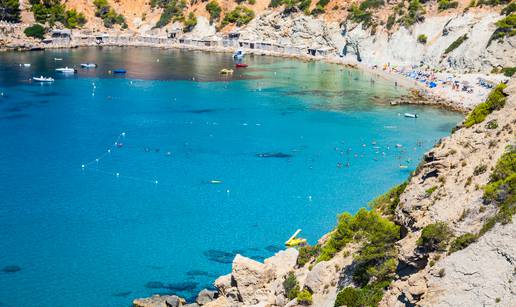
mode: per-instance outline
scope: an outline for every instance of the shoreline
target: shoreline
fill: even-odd
[[[398,86],[408,89],[412,93],[391,104],[392,105],[408,104],[433,106],[443,108],[447,110],[459,112],[465,114],[472,110],[476,105],[484,101],[490,91],[482,88],[478,85],[474,85],[475,93],[471,94],[455,91],[450,87],[444,85],[437,89],[430,89],[422,83],[393,71],[388,71],[377,67],[375,68],[366,63],[362,63],[333,55],[320,56],[322,55],[313,56],[306,54],[295,54],[264,50],[232,47],[195,46],[195,45],[176,43],[169,44],[141,42],[117,43],[95,44],[88,43],[59,45],[60,44],[38,45],[30,45],[20,44],[3,47],[0,51],[40,51],[58,49],[73,49],[81,47],[139,47],[196,51],[219,53],[232,53],[239,49],[243,49],[248,54],[260,56],[269,56],[300,60],[301,61],[321,61],[363,71],[375,77],[394,82]],[[460,74],[457,79],[466,79],[470,80],[485,75],[472,75]],[[468,84],[472,81],[466,81]]]

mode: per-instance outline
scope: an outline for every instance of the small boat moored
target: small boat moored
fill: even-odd
[[[224,74],[228,75],[229,74],[233,74],[233,70],[231,69],[221,69],[220,74]]]
[[[127,71],[123,69],[116,69],[111,72],[114,74],[125,74]]]
[[[233,58],[237,59],[241,59],[243,58],[245,54],[244,50],[240,49],[239,49],[233,54]]]
[[[417,114],[409,113],[404,113],[404,116],[410,118],[418,118],[418,115]]]
[[[65,67],[63,68],[57,68],[56,71],[63,73],[76,73],[77,70],[74,68]]]
[[[244,68],[248,67],[248,64],[242,63],[239,63],[235,64],[235,67],[238,68]]]
[[[54,58],[54,61],[61,61],[64,59],[60,58]]]
[[[50,77],[45,77],[41,76],[39,77],[33,77],[33,80],[39,82],[53,82],[54,80],[54,79]]]
[[[97,64],[93,63],[83,63],[81,64],[80,64],[82,68],[96,68],[97,66]]]

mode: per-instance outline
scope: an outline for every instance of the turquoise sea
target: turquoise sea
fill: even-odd
[[[0,306],[128,306],[134,298],[160,293],[174,293],[190,299],[202,288],[209,287],[215,277],[229,272],[232,258],[238,253],[260,260],[273,254],[297,228],[312,243],[334,226],[337,214],[344,211],[355,212],[376,196],[406,179],[424,153],[463,118],[459,114],[428,107],[387,105],[384,100],[406,93],[392,82],[376,79],[362,72],[319,62],[306,62],[270,57],[247,56],[248,68],[236,70],[232,77],[220,76],[219,69],[233,67],[231,55],[145,48],[86,48],[82,49],[0,54]],[[84,62],[96,62],[100,67],[69,76],[55,74],[54,68],[77,65]],[[28,81],[31,76],[55,76],[54,84],[39,84]],[[107,71],[123,67],[129,72],[124,76],[110,75]],[[418,119],[400,117],[404,112],[418,113]]]

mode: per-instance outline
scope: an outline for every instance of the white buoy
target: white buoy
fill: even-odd
[[[156,181],[153,183],[158,184],[158,180],[154,180]]]
[[[226,193],[229,194],[230,192],[229,188],[228,190],[227,188]]]
[[[311,203],[312,199],[312,196],[310,196],[312,195],[308,196],[308,199]]]
[[[122,136],[126,137],[125,136],[125,132],[122,132]]]
[[[81,168],[83,168],[84,170],[85,166],[84,163],[83,165],[82,163]]]
[[[120,174],[117,172],[116,175],[118,178]]]
[[[99,159],[97,158],[94,160],[97,162],[99,162]]]
[[[107,152],[110,153],[111,151],[111,149],[108,149]]]

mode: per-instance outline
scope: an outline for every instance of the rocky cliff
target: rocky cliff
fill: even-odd
[[[506,88],[495,90],[488,100],[488,104],[477,107],[451,136],[442,139],[433,149],[426,153],[418,168],[407,182],[374,201],[372,212],[380,212],[383,218],[371,219],[366,226],[354,226],[355,234],[347,235],[350,239],[331,253],[331,257],[323,257],[332,244],[343,238],[344,224],[353,218],[346,216],[340,219],[338,228],[321,239],[315,247],[292,248],[282,251],[261,263],[239,255],[234,258],[231,274],[219,277],[214,284],[218,291],[211,293],[202,292],[196,303],[186,306],[300,306],[304,305],[323,306],[339,306],[346,302],[350,306],[360,306],[363,294],[377,296],[378,292],[371,292],[370,286],[387,274],[377,272],[390,266],[370,266],[367,271],[372,277],[365,286],[357,283],[357,273],[363,260],[365,247],[369,252],[376,249],[367,235],[368,228],[387,227],[399,231],[399,236],[393,247],[394,255],[385,254],[381,257],[394,257],[391,274],[382,285],[378,306],[513,306],[516,301],[516,228],[510,217],[515,213],[516,159],[516,79],[512,79]],[[165,304],[170,297],[158,297],[135,301],[135,306],[183,306],[183,302],[176,299]],[[386,251],[378,250],[366,256],[373,257]],[[344,295],[345,289],[356,289],[360,292],[349,291]],[[391,249],[390,245],[381,245],[382,249]],[[363,210],[361,220],[368,215]],[[492,112],[480,111],[487,108]],[[306,292],[306,297],[299,293]]]

